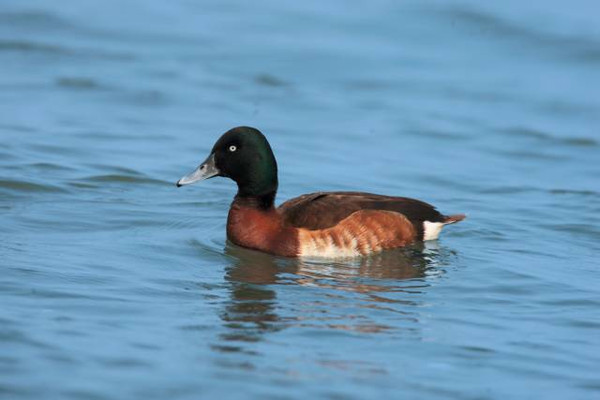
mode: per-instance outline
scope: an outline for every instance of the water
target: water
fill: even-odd
[[[231,2],[63,1],[3,0],[0,15],[0,397],[8,399],[90,399],[305,398],[356,399],[389,397],[459,399],[553,398],[590,399],[600,396],[600,268],[600,132],[600,28],[596,1],[483,4],[475,1],[437,2]],[[280,165],[280,200],[320,190],[358,190],[420,198],[436,205],[445,213],[468,213],[468,220],[445,230],[441,241],[347,262],[315,262],[272,257],[225,244],[225,218],[235,188],[231,182],[216,179],[176,190],[174,182],[203,159],[221,132],[241,124],[259,127],[270,139]]]

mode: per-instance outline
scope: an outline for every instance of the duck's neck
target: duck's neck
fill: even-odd
[[[230,208],[227,223],[227,236],[230,241],[240,246],[286,256],[294,256],[297,252],[294,228],[284,226],[281,216],[274,207],[275,191],[267,195],[259,196],[236,196]]]
[[[274,203],[276,195],[276,191],[272,191],[261,195],[243,195],[238,191],[237,195],[236,195],[232,204],[232,208],[235,206],[245,208],[249,208],[258,210],[263,211],[268,211],[274,209]]]

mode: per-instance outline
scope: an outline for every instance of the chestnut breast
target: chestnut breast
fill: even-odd
[[[296,228],[284,226],[280,216],[274,208],[265,210],[233,204],[229,212],[227,223],[227,236],[230,241],[240,246],[262,251],[277,255],[289,257],[294,257],[298,256],[298,233]]]

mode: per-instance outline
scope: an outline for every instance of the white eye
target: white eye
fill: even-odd
[[[229,146],[229,151],[231,152],[235,152],[237,149],[238,148],[234,145],[230,145],[232,146]]]

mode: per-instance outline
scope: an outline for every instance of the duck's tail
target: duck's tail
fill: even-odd
[[[423,226],[423,239],[424,241],[437,239],[443,227],[443,226],[459,222],[466,218],[466,214],[457,214],[455,215],[445,216],[443,222],[436,222],[424,221]]]
[[[461,221],[465,219],[467,215],[463,214],[454,214],[456,215],[445,216],[443,224],[445,225],[450,224],[456,223]]]

